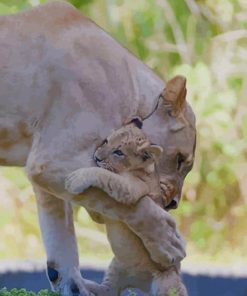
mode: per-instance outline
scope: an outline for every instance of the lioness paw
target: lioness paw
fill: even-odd
[[[82,278],[79,270],[69,269],[59,271],[55,269],[48,266],[48,268],[47,272],[51,285],[52,289],[54,292],[58,292],[60,296],[95,296],[95,294],[87,289],[84,279]]]

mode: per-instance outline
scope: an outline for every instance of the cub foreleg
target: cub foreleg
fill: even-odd
[[[99,284],[89,281],[86,280],[86,285],[89,291],[98,296],[114,296],[121,295],[122,286],[121,283],[121,278],[122,280],[124,270],[122,269],[121,269],[120,265],[115,258],[114,258],[111,263],[107,270],[104,278],[101,284]]]
[[[155,273],[153,281],[153,286],[154,290],[152,294],[154,296],[168,296],[172,295],[181,296],[188,296],[187,290],[186,289],[182,281],[181,276],[179,270],[180,268],[173,266],[166,270],[167,271],[159,272]]]
[[[79,194],[83,192],[90,187],[96,187],[106,192],[110,196],[117,201],[124,204],[131,204],[135,203],[142,197],[148,194],[148,186],[138,178],[128,178],[111,172],[101,168],[83,168],[77,170],[73,172],[67,177],[65,182],[65,186],[68,191],[73,194]]]
[[[99,296],[117,296],[122,294],[120,293],[127,288],[131,288],[131,287],[140,289],[143,292],[142,295],[148,295],[151,287],[152,277],[150,273],[145,272],[142,274],[139,273],[135,274],[130,274],[128,269],[122,267],[115,257],[111,263],[107,270],[103,281],[100,285],[86,280],[86,285],[89,291]]]

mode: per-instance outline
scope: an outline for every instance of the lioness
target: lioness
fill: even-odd
[[[161,206],[166,205],[167,199],[163,199],[159,176],[156,169],[156,165],[160,156],[163,151],[162,147],[151,143],[141,129],[142,123],[140,119],[135,118],[128,124],[113,132],[95,152],[94,158],[99,168],[82,168],[70,174],[66,181],[66,187],[69,192],[78,194],[83,192],[91,186],[101,189],[115,199],[122,203],[130,205],[135,203],[147,194],[150,197]],[[101,217],[106,225],[107,234],[115,257],[112,262],[101,285],[91,285],[91,291],[100,296],[112,296],[121,295],[121,291],[125,288],[131,286],[140,288],[149,295],[152,278],[155,289],[153,296],[170,296],[172,290],[175,291],[177,296],[186,296],[187,292],[181,280],[179,273],[179,266],[173,266],[164,271],[160,271],[156,264],[151,260],[149,255],[142,242],[124,223],[115,221],[106,217]],[[91,199],[96,199],[93,195]]]
[[[53,289],[64,295],[88,295],[79,268],[79,261],[70,202],[72,195],[65,190],[64,180],[69,173],[79,168],[95,166],[95,162],[90,158],[96,148],[111,131],[120,127],[127,120],[135,116],[145,118],[153,110],[154,100],[164,88],[163,81],[147,67],[90,20],[85,17],[69,4],[64,2],[52,2],[32,10],[15,15],[0,16],[0,165],[24,166],[35,191],[39,215],[40,225],[47,255],[48,275]],[[180,100],[179,92],[170,100],[163,100],[156,112],[144,123],[144,129],[150,140],[165,148],[158,169],[161,181],[165,183],[167,179],[176,187],[176,193],[171,198],[171,207],[177,207],[179,200],[184,178],[192,166],[195,143],[195,124],[194,115],[188,104]],[[176,234],[174,224],[169,214],[164,211],[149,198],[143,198],[131,210],[123,204],[113,211],[116,202],[98,189],[91,189],[101,200],[101,209],[97,208],[97,204],[91,204],[86,194],[82,195],[79,203],[112,219],[123,221],[143,242],[153,261],[158,262],[165,267],[175,261],[181,260],[184,256],[183,244]],[[155,225],[155,234],[140,226],[141,222],[151,227]],[[177,80],[170,83],[171,87],[177,89]],[[149,211],[143,217],[143,211],[148,207]],[[157,211],[162,218],[157,222]]]

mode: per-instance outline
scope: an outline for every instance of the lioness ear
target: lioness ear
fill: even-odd
[[[183,76],[178,75],[173,78],[167,82],[166,86],[161,95],[163,99],[163,103],[166,108],[171,115],[175,117],[179,115],[182,111],[184,107],[187,92],[186,85],[186,78]]]

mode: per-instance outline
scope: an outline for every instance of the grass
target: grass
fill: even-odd
[[[33,292],[28,291],[24,289],[16,289],[16,288],[9,291],[5,288],[4,288],[0,290],[0,296],[57,296],[60,294],[56,293],[46,290],[42,290],[37,293],[37,294]]]
[[[41,290],[37,293],[31,292],[24,289],[16,289],[16,288],[9,291],[5,288],[4,288],[0,290],[0,296],[57,296],[60,294],[52,292],[45,289],[46,290]],[[127,292],[129,292],[128,296],[136,296],[138,295],[134,292],[130,290]],[[177,294],[173,294],[170,296],[174,296]]]

